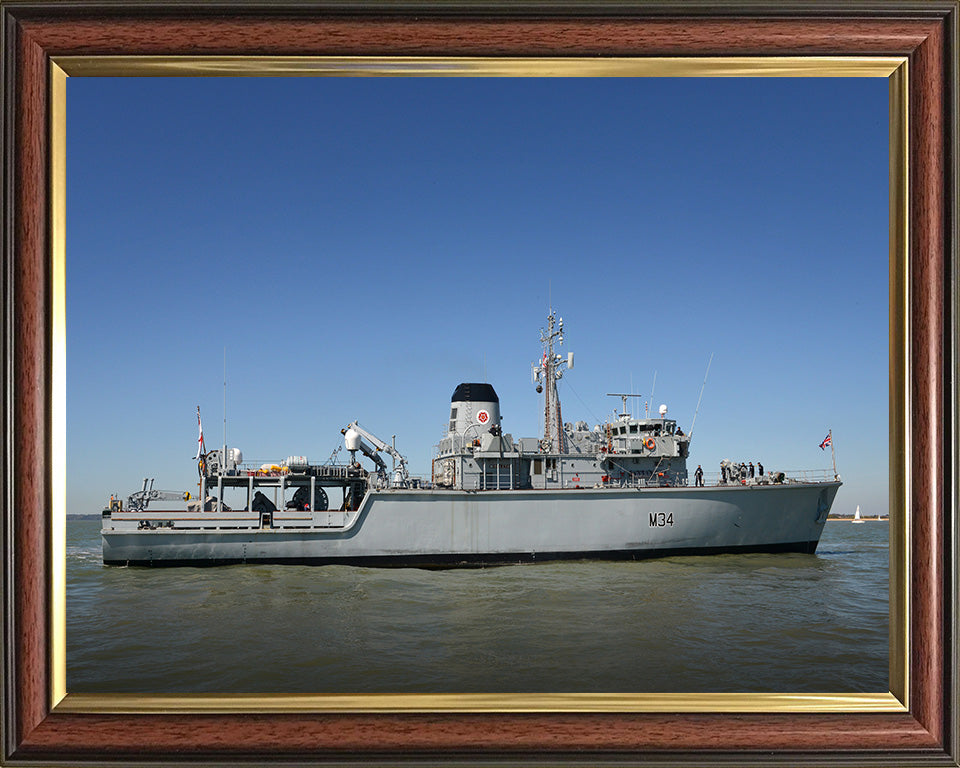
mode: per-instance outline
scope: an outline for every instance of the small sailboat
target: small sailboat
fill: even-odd
[[[854,517],[852,521],[854,523],[863,523],[866,521],[861,517],[860,506],[858,505],[856,509]]]

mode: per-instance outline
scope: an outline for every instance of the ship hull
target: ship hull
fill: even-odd
[[[576,559],[640,559],[665,556],[733,552],[814,552],[840,483],[835,482],[690,488],[596,489],[482,491],[406,490],[369,491],[357,511],[304,513],[288,517],[279,511],[267,528],[251,513],[219,513],[139,512],[105,516],[102,534],[105,565],[196,566],[251,562],[298,564],[346,564],[411,567],[459,567]]]

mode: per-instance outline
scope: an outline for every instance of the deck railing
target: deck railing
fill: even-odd
[[[836,479],[832,471],[828,469],[806,470],[765,470],[763,475],[749,477],[723,480],[722,472],[703,472],[703,486],[719,487],[739,485],[762,485],[800,483],[819,483],[826,482]],[[695,468],[688,471],[687,486],[695,486]]]
[[[722,472],[703,472],[703,483],[704,487],[720,487],[738,485],[765,485],[785,483],[821,483],[836,479],[831,469],[802,470],[765,470],[763,474],[750,477],[723,480]],[[691,487],[695,485],[695,469],[688,466],[688,476],[686,482],[678,482],[668,477],[662,478],[627,472],[625,477],[601,484],[608,487],[639,487],[677,486]],[[254,476],[277,477],[289,474],[290,470],[281,462],[259,461],[247,461],[237,465],[237,474],[243,476]],[[431,478],[427,476],[418,476],[410,475],[411,487],[432,488]],[[481,478],[479,488],[501,488],[508,487],[499,481],[490,485],[489,478]],[[346,464],[327,465],[331,474],[338,474],[338,470],[346,475]]]

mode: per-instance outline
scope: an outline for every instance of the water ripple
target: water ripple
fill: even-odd
[[[97,521],[69,521],[67,549],[67,670],[69,691],[166,692],[610,691],[887,691],[888,556],[886,524],[828,524],[818,555],[731,555],[610,563],[576,562],[470,570],[367,569],[344,566],[323,567],[246,565],[221,568],[105,568],[101,563]]]

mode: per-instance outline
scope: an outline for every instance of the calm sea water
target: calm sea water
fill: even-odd
[[[828,522],[817,555],[724,555],[615,563],[581,562],[511,566],[478,570],[427,570],[257,565],[159,569],[102,566],[98,521],[72,520],[67,523],[67,687],[70,692],[332,693],[336,692],[662,692],[741,691],[848,692],[888,690],[888,523]]]

